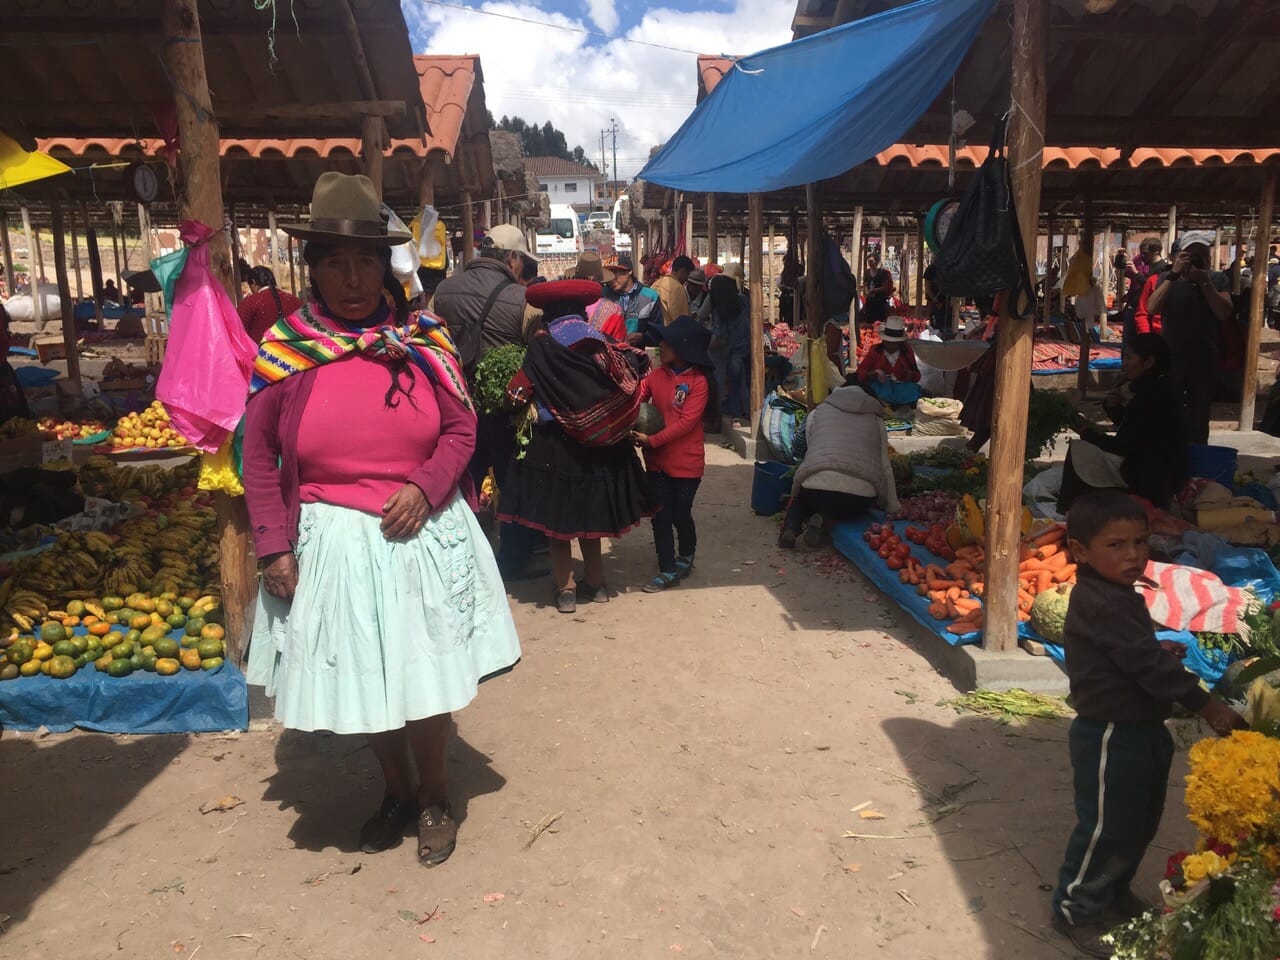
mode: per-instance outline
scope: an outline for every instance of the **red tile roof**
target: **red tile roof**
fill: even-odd
[[[526,170],[538,177],[599,177],[598,172],[573,161],[557,157],[526,157],[524,161]]]
[[[1122,159],[1122,151],[1116,148],[1094,147],[1046,147],[1044,151],[1045,168],[1064,167],[1071,169],[1106,168],[1136,168],[1146,166],[1205,165],[1261,162],[1271,157],[1280,156],[1280,149],[1241,150],[1162,148],[1139,148],[1126,160]],[[882,166],[904,161],[913,166],[946,166],[948,162],[948,147],[936,145],[914,145],[898,143],[877,154],[874,161]],[[698,102],[707,97],[732,67],[734,59],[700,54],[697,59],[698,87]],[[957,164],[964,166],[978,166],[985,158],[989,149],[984,146],[966,146],[957,150]]]
[[[415,55],[413,59],[418,73],[422,97],[426,106],[429,130],[425,145],[417,139],[392,139],[390,149],[392,153],[407,151],[422,158],[437,150],[452,158],[456,152],[473,89],[477,82],[483,82],[478,55],[448,56]],[[325,159],[338,151],[359,157],[362,142],[357,138],[294,139],[224,139],[221,143],[221,155],[243,152],[257,159],[271,152],[291,158],[306,150]],[[96,138],[90,139],[49,138],[37,140],[40,151],[60,149],[77,156],[99,151],[111,156],[135,156],[134,148],[140,143],[144,156],[155,157],[163,144],[159,138],[136,140]],[[481,124],[487,124],[486,118],[480,118]]]

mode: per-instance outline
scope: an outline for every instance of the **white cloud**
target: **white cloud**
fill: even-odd
[[[747,54],[788,41],[795,0],[735,0],[733,9],[723,12],[687,11],[661,7],[648,10],[644,20],[621,37],[600,43],[583,33],[549,28],[458,9],[402,0],[412,35],[427,38],[425,48],[417,52],[445,54],[480,53],[487,101],[494,116],[517,115],[540,123],[548,120],[565,132],[571,147],[578,144],[599,164],[600,134],[615,117],[619,128],[617,147],[618,169],[627,180],[642,167],[652,147],[668,140],[694,107],[697,89],[696,54]],[[585,30],[592,29],[582,22],[529,4],[497,1],[481,4],[484,11]],[[611,0],[588,0],[594,20],[597,7],[611,5]],[[630,41],[642,41],[682,50],[665,49]],[[612,141],[606,151],[612,165]]]
[[[611,34],[617,29],[619,22],[619,17],[615,7],[614,0],[586,0],[588,12],[592,20],[601,31],[607,34]]]

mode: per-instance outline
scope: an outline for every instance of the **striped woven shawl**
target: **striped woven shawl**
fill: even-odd
[[[416,312],[405,325],[388,324],[350,331],[324,314],[317,305],[308,303],[292,314],[279,320],[264,336],[254,365],[250,386],[250,395],[288,377],[359,352],[393,358],[408,357],[423,371],[435,386],[453,396],[468,410],[474,410],[462,372],[457,349],[442,320],[428,311]]]

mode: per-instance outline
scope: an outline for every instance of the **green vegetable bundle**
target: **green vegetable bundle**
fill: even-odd
[[[477,364],[473,375],[472,394],[479,412],[489,414],[501,412],[507,409],[506,389],[511,380],[520,369],[525,357],[525,347],[520,344],[505,344],[488,351]]]

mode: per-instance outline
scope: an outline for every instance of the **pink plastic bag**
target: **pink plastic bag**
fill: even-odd
[[[245,412],[249,381],[257,347],[248,335],[228,294],[210,273],[207,240],[215,231],[201,223],[184,220],[180,225],[180,238],[191,247],[187,262],[177,282],[165,360],[156,387],[156,396],[168,410],[173,426],[196,447],[208,453],[216,452],[237,426]]]

